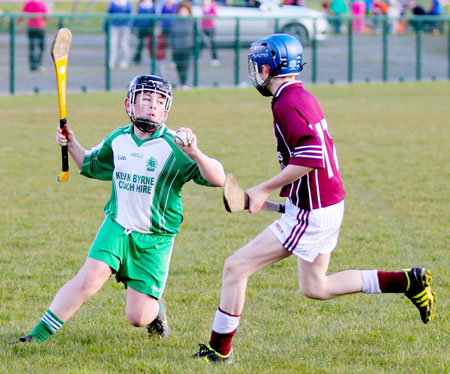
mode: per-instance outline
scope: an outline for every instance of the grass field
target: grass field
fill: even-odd
[[[331,258],[330,273],[350,268],[394,270],[419,265],[431,268],[438,299],[437,317],[430,325],[424,326],[410,301],[398,295],[352,295],[324,302],[310,300],[299,294],[296,259],[289,258],[256,274],[250,279],[245,309],[234,344],[236,363],[230,367],[215,367],[190,359],[198,344],[208,342],[214,312],[219,302],[222,264],[227,257],[271,222],[277,215],[266,211],[254,217],[244,213],[229,214],[223,209],[221,191],[188,184],[184,190],[185,221],[177,238],[165,295],[172,332],[169,341],[148,340],[145,329],[137,329],[127,323],[124,311],[125,292],[121,285],[111,279],[50,341],[10,347],[7,343],[30,331],[45,311],[57,290],[75,274],[84,261],[90,245],[103,218],[103,206],[110,195],[110,183],[92,180],[76,175],[73,162],[70,181],[60,185],[56,181],[60,168],[60,152],[53,138],[58,119],[56,95],[0,97],[0,210],[0,373],[252,373],[448,373],[450,369],[449,332],[450,263],[449,258],[450,186],[449,152],[450,84],[445,82],[380,85],[316,86],[311,88],[321,103],[338,150],[340,165],[347,193],[346,213],[338,247]],[[189,126],[198,134],[200,147],[208,154],[222,161],[227,172],[233,172],[243,187],[249,187],[278,172],[271,126],[270,100],[262,97],[253,89],[199,90],[177,92],[168,123],[170,127]],[[96,145],[111,129],[128,122],[122,105],[124,93],[68,94],[68,117],[77,137],[86,148]]]

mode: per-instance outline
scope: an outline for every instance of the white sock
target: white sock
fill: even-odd
[[[239,324],[240,316],[232,315],[222,311],[219,307],[216,312],[213,324],[212,330],[217,333],[224,334],[232,332],[236,330]]]
[[[362,282],[362,292],[368,294],[377,294],[381,293],[380,286],[379,288],[378,274],[377,276],[378,270],[374,269],[375,270],[361,270]]]

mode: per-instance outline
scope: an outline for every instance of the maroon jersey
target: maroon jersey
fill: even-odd
[[[311,210],[336,204],[344,199],[345,192],[339,170],[335,146],[329,133],[325,117],[315,96],[303,88],[302,81],[290,81],[283,84],[276,92],[272,104],[272,108],[274,120],[274,133],[277,146],[278,158],[282,170],[289,164],[304,166],[314,168],[308,174],[281,189],[280,196],[289,197],[292,203],[301,208]]]

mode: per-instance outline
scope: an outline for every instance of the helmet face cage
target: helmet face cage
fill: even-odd
[[[170,83],[168,81],[156,76],[147,75],[135,77],[130,83],[128,94],[129,104],[127,112],[128,115],[133,124],[142,131],[152,133],[159,129],[166,120],[169,114],[173,98],[173,95]],[[149,104],[143,104],[144,94],[145,93],[161,94],[165,99],[164,117],[160,123],[153,121],[150,117],[144,116],[136,116],[136,108]],[[155,94],[151,103],[151,107],[155,108]],[[141,93],[138,100],[136,100],[139,93]]]
[[[274,34],[253,43],[250,48],[248,59],[249,76],[255,88],[264,96],[270,96],[272,95],[266,86],[275,75],[279,77],[299,74],[303,67],[303,48],[300,41],[296,38],[287,34]],[[260,78],[261,66],[265,64],[269,65],[270,71],[270,76],[264,81]]]

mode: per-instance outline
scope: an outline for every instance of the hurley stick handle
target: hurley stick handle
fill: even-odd
[[[267,200],[266,200],[262,206],[262,210],[270,211],[275,212],[281,213],[285,213],[285,205]],[[250,201],[248,194],[245,194],[245,204],[244,209],[247,210],[249,209],[249,205]]]

